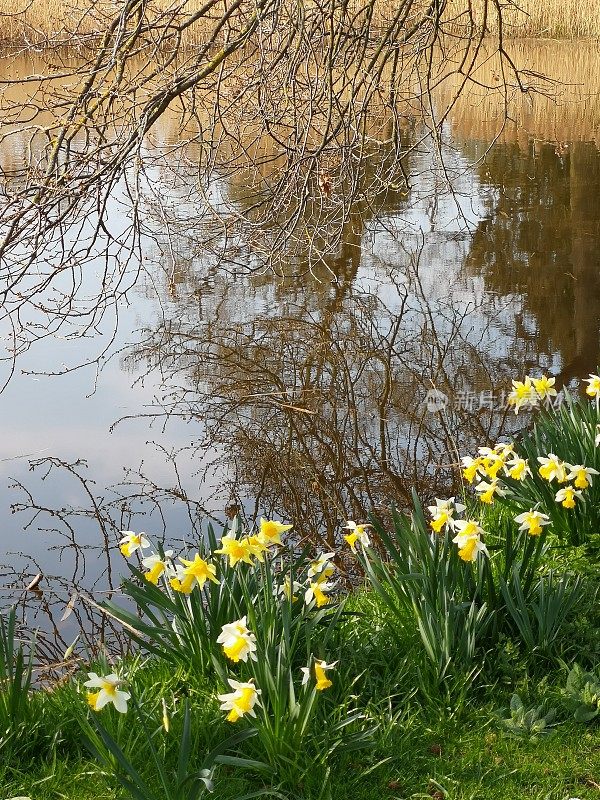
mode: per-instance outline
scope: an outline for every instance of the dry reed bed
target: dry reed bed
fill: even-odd
[[[0,0],[0,41],[7,45],[40,44],[49,40],[67,43],[72,40],[96,35],[105,28],[107,18],[113,17],[122,5],[118,0]],[[600,38],[600,0],[515,0],[515,4],[503,3],[503,16],[507,34],[513,38],[526,37],[574,38]],[[478,27],[485,23],[493,33],[498,27],[497,13],[491,0],[454,0],[445,11],[444,21],[451,26],[454,20],[458,28],[464,32],[468,18],[466,12],[469,8]],[[203,5],[202,0],[158,0],[148,6],[147,18],[157,17],[166,9],[180,8],[183,14],[193,13]],[[397,5],[391,0],[374,0],[374,23],[379,19],[383,23],[393,15]],[[201,20],[192,26],[187,34],[186,42],[191,45],[203,40],[206,25]],[[420,10],[415,5],[415,14]]]
[[[557,143],[583,140],[600,142],[600,44],[593,42],[511,42],[508,49],[519,67],[556,79],[554,84],[546,84],[542,94],[533,91],[524,94],[515,87],[510,93],[509,120],[503,127],[505,108],[501,90],[486,90],[479,86],[467,87],[450,112],[449,119],[455,134],[461,138],[490,141],[501,131],[501,139],[523,143],[535,139]],[[480,67],[474,77],[489,86],[494,86],[498,66],[491,59]],[[450,101],[455,82],[451,80],[439,95],[440,108]],[[540,81],[532,78],[531,84],[540,86]]]

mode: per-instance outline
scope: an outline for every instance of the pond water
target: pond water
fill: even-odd
[[[165,149],[164,168],[148,171],[141,192],[146,225],[139,260],[131,265],[131,287],[108,307],[93,336],[78,337],[76,328],[42,339],[17,358],[15,371],[0,397],[5,421],[0,447],[0,488],[2,603],[24,598],[23,588],[36,573],[43,572],[42,595],[27,594],[28,622],[46,627],[60,616],[74,585],[100,595],[117,584],[124,565],[111,557],[121,528],[143,529],[168,542],[193,542],[208,522],[226,524],[226,508],[236,504],[250,520],[263,513],[294,521],[298,534],[330,547],[343,520],[408,502],[414,485],[425,498],[454,488],[458,456],[525,427],[528,416],[509,414],[504,403],[511,379],[536,370],[555,375],[560,386],[574,386],[600,363],[600,154],[596,143],[600,114],[600,57],[596,47],[552,44],[524,48],[522,55],[539,72],[555,72],[557,64],[570,64],[569,87],[561,87],[558,100],[516,100],[511,121],[499,135],[498,109],[474,92],[459,101],[447,123],[444,168],[452,180],[452,192],[442,179],[435,149],[423,144],[407,158],[411,190],[396,185],[356,205],[336,229],[335,241],[318,264],[310,262],[300,241],[280,274],[258,268],[256,257],[264,231],[231,239],[219,255],[218,231],[211,249],[203,247],[212,220],[184,199],[195,174],[193,163],[169,163],[167,125],[156,135]],[[204,190],[214,204],[250,205],[247,174],[217,175]],[[108,222],[126,231],[129,209],[117,186]],[[54,628],[60,643],[69,644],[75,627],[73,617]],[[23,158],[12,138],[1,155],[3,164]],[[433,404],[432,388],[441,392],[442,413]],[[328,230],[311,230],[307,230],[327,243]]]

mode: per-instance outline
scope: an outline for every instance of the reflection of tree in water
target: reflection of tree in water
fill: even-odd
[[[600,358],[598,330],[600,321],[600,263],[600,154],[592,143],[576,142],[569,147],[552,145],[531,145],[524,153],[517,144],[498,144],[488,155],[480,170],[482,180],[495,188],[489,216],[478,224],[467,266],[472,273],[484,275],[487,286],[503,295],[516,294],[523,298],[524,312],[519,321],[530,333],[528,351],[522,354],[526,366],[540,364],[540,353],[546,364],[554,363],[562,383],[596,370]],[[561,356],[557,364],[554,354]]]

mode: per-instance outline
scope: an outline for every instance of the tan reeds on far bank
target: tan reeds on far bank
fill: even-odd
[[[72,40],[96,34],[105,28],[107,17],[113,17],[123,5],[119,0],[0,0],[0,43],[17,45],[41,43],[48,38],[68,44]],[[562,38],[600,38],[600,0],[510,0],[501,2],[506,35],[512,38],[535,37]],[[453,19],[463,29],[468,23],[470,9],[477,26],[485,25],[494,33],[498,26],[496,3],[492,0],[449,0],[443,14],[443,20],[451,25]],[[202,5],[202,0],[156,0],[148,5],[147,16],[160,15],[161,11],[178,8],[185,14],[198,10]],[[397,5],[391,0],[373,0],[373,18],[389,19]],[[202,20],[188,31],[187,41],[192,44],[202,39]],[[414,12],[418,14],[420,0],[416,0]],[[211,12],[213,16],[218,13],[218,4]]]

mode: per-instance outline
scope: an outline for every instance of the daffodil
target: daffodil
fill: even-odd
[[[250,535],[241,540],[241,543],[246,545],[249,550],[251,555],[261,562],[264,562],[264,554],[270,549],[258,535]]]
[[[520,481],[524,480],[526,476],[531,475],[531,470],[526,459],[525,459],[516,456],[506,463],[505,470],[506,474],[512,479]]]
[[[570,486],[567,486],[557,491],[555,498],[556,502],[560,502],[563,507],[571,509],[575,507],[575,498],[581,498],[582,492]]]
[[[228,683],[234,691],[230,693],[222,694],[218,695],[218,699],[221,703],[220,711],[230,711],[226,719],[231,722],[235,722],[247,714],[252,717],[256,717],[254,707],[258,701],[258,697],[261,693],[261,690],[256,688],[253,682],[239,682],[232,679],[228,679]]]
[[[222,644],[225,655],[234,662],[242,661],[247,662],[248,657],[256,661],[256,638],[249,630],[246,625],[246,615],[239,620],[225,625],[224,625],[216,643]]]
[[[370,546],[370,540],[367,529],[373,526],[369,524],[357,524],[353,521],[349,520],[344,528],[351,532],[343,537],[354,553],[356,550],[356,546],[357,540],[364,547]]]
[[[567,475],[567,480],[574,480],[575,487],[579,489],[585,489],[592,485],[592,475],[599,475],[598,471],[592,468],[586,467],[583,465],[573,465],[565,464],[565,466],[569,471]]]
[[[326,671],[335,667],[338,662],[333,662],[329,664],[322,660],[314,662],[315,684],[316,691],[322,691],[332,686],[333,685],[331,680],[326,677]],[[310,679],[310,669],[306,667],[301,668],[303,675],[302,685],[306,685]]]
[[[158,585],[158,580],[163,573],[174,573],[171,560],[173,555],[173,551],[169,550],[164,552],[164,558],[157,554],[152,554],[142,560],[142,564],[148,571],[144,573],[144,578],[155,585]]]
[[[472,520],[460,520],[456,522],[457,535],[451,540],[458,545],[458,556],[465,561],[475,561],[480,552],[487,554],[487,549],[485,545],[481,540],[481,535],[485,533],[476,521]]]
[[[597,448],[600,444],[600,424],[596,424],[595,434],[595,438],[594,443]]]
[[[541,535],[543,526],[550,524],[550,520],[548,516],[536,510],[530,510],[515,517],[515,521],[520,525],[519,530],[524,531],[526,529],[531,536]]]
[[[252,546],[248,543],[247,539],[237,539],[231,534],[227,534],[221,538],[221,549],[215,550],[215,554],[222,554],[228,557],[230,566],[233,567],[240,561],[250,564],[252,564]]]
[[[333,588],[333,584],[322,581],[318,581],[314,582],[311,582],[305,592],[304,598],[307,606],[314,600],[318,609],[330,603],[330,598],[325,593]]]
[[[480,447],[479,449],[481,464],[486,476],[494,480],[496,479],[499,471],[505,464],[505,458],[503,454],[487,447]]]
[[[538,456],[538,461],[541,465],[538,470],[541,477],[550,482],[556,479],[560,483],[566,482],[566,471],[564,462],[555,455],[551,453],[546,457],[542,457]]]
[[[122,683],[121,679],[115,673],[104,676],[99,676],[96,672],[88,673],[89,680],[84,683],[84,687],[98,689],[98,692],[87,692],[87,702],[94,711],[99,711],[111,702],[119,713],[127,713],[127,703],[130,698],[130,693],[118,690]]]
[[[475,488],[479,495],[480,499],[483,503],[492,504],[495,495],[501,496],[505,496],[506,491],[500,487],[497,480],[493,480],[490,482],[481,481]]]
[[[300,591],[301,585],[296,581],[292,581],[290,575],[285,575],[282,583],[273,588],[275,595],[284,598],[289,602],[295,602],[298,598],[296,592]]]
[[[218,584],[219,582],[216,576],[216,566],[203,560],[197,552],[193,560],[179,559],[182,565],[177,565],[175,576],[170,579],[170,584],[174,590],[186,594],[190,594],[196,583],[201,590],[207,580]]]
[[[308,572],[308,578],[312,578],[318,575],[320,580],[327,580],[334,572],[336,568],[334,564],[330,561],[335,555],[334,551],[322,554],[319,554],[316,559],[310,562]]]
[[[123,537],[119,543],[122,554],[128,559],[135,551],[150,547],[150,543],[143,531],[138,534],[131,531],[121,531]]]
[[[533,378],[533,384],[536,392],[541,401],[548,398],[557,396],[557,392],[554,387],[555,383],[555,377],[549,378],[543,374],[540,378]]]
[[[584,382],[588,383],[588,387],[586,389],[586,394],[591,397],[598,399],[600,396],[600,376],[590,373],[589,378],[584,380]]]
[[[526,377],[524,382],[512,381],[512,389],[508,396],[507,400],[508,404],[513,406],[516,415],[522,407],[528,407],[532,408],[538,404],[539,399],[530,377]]]
[[[281,546],[281,534],[286,532],[293,527],[291,524],[283,524],[277,521],[271,520],[267,520],[261,517],[259,531],[258,535],[262,542],[269,546],[277,544]]]
[[[477,458],[475,459],[469,456],[466,456],[461,459],[462,468],[462,473],[464,477],[469,483],[473,483],[479,472],[483,470],[483,458]]]
[[[454,496],[446,500],[435,498],[435,506],[429,506],[428,510],[432,516],[430,526],[436,533],[440,533],[444,527],[448,530],[453,530],[455,521],[453,516],[455,512],[460,513],[465,510],[465,506],[460,503],[455,503]]]

